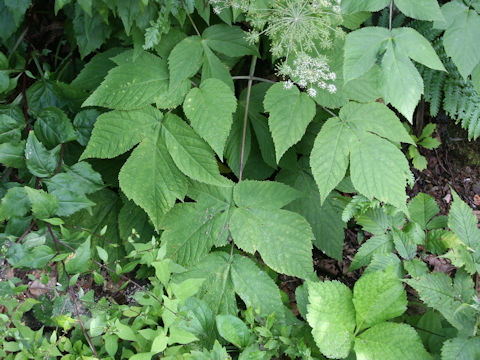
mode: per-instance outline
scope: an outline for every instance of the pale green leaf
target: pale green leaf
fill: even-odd
[[[438,4],[437,0],[395,0],[395,4],[401,12],[410,17],[416,19],[429,21],[442,20],[444,19],[442,13]]]
[[[74,274],[81,273],[87,271],[89,265],[89,261],[91,257],[91,241],[89,236],[86,241],[83,243],[76,249],[74,257],[69,260],[65,263],[65,270],[70,274]]]
[[[230,70],[212,51],[207,45],[206,42],[202,42],[204,53],[204,57],[202,71],[202,76],[201,80],[202,82],[209,78],[216,78],[223,81],[227,85],[234,91],[234,86],[232,78],[230,74]]]
[[[132,200],[146,211],[153,223],[157,228],[161,218],[175,203],[176,199],[183,199],[187,190],[187,181],[185,177],[176,166],[169,154],[165,143],[159,134],[160,130],[158,128],[152,135],[144,139],[140,144],[132,153],[122,168],[119,174],[119,183],[122,190],[128,198]]]
[[[408,162],[404,155],[395,145],[384,139],[369,133],[364,133],[355,143],[351,144],[350,167],[352,183],[357,190],[368,198],[376,197],[378,200],[389,203],[399,208],[406,209],[406,181],[410,170]]]
[[[178,42],[169,55],[168,60],[170,75],[170,87],[175,86],[180,82],[195,75],[201,67],[203,58],[203,50],[200,36],[190,36]]]
[[[207,79],[201,84],[199,88],[194,88],[188,93],[183,106],[184,111],[192,126],[201,137],[206,140],[222,160],[224,147],[233,121],[232,115],[235,111],[237,105],[235,96],[230,88],[224,83],[217,79]]]
[[[219,333],[223,338],[237,347],[241,349],[247,346],[249,341],[250,336],[250,332],[246,325],[242,320],[237,317],[230,315],[216,315],[216,321],[217,329]]]
[[[461,199],[454,191],[452,191],[453,199],[454,200],[451,207],[448,220],[448,226],[460,239],[463,243],[472,249],[479,251],[478,247],[480,243],[480,229],[477,228],[478,221],[477,217],[473,214],[472,209],[465,203]]]
[[[238,26],[229,26],[225,24],[218,24],[209,27],[202,33],[203,41],[212,49],[225,55],[232,57],[240,57],[246,55],[251,55],[260,56],[256,47],[248,43],[246,38],[247,34]]]
[[[110,70],[104,81],[100,85],[87,99],[82,106],[98,106],[121,110],[126,110],[139,109],[147,105],[155,102],[156,97],[167,91],[168,87],[168,74],[166,62],[157,56],[149,53],[145,53],[134,61],[131,60]]]
[[[348,166],[349,160],[350,144],[354,139],[354,134],[347,123],[337,118],[330,118],[323,126],[315,141],[310,158],[310,164],[313,176],[317,184],[322,203],[328,195],[340,182],[344,177]]]
[[[283,306],[279,289],[273,280],[266,272],[262,270],[249,258],[235,254],[231,266],[231,278],[233,282],[234,290],[243,301],[247,307],[252,307],[255,312],[261,317],[266,318],[275,312],[275,320],[280,321],[283,317]]]
[[[137,340],[137,336],[131,327],[122,323],[117,319],[115,322],[115,334],[120,338],[124,340],[132,341],[136,341]]]
[[[162,130],[168,150],[178,168],[186,175],[192,179],[209,184],[221,186],[230,184],[230,181],[220,175],[218,165],[213,152],[206,142],[197,135],[191,127],[177,116],[173,114],[168,114],[163,122]]]
[[[369,273],[364,275],[355,283],[353,293],[353,302],[356,312],[356,333],[364,329],[399,316],[405,312],[407,304],[406,293],[401,282],[396,275],[393,268],[389,267],[386,271],[380,271]]]
[[[113,158],[129,150],[146,136],[151,134],[154,130],[154,127],[161,121],[163,116],[161,112],[150,106],[138,110],[122,111],[116,110],[105,113],[98,117],[91,135],[89,142],[80,159],[95,157],[98,158]]]
[[[434,198],[427,194],[423,193],[419,193],[410,201],[408,205],[408,209],[410,214],[410,220],[415,222],[420,225],[423,229],[427,229],[427,223],[436,215],[440,212],[440,210]]]
[[[443,42],[447,55],[450,56],[457,67],[461,75],[466,79],[472,72],[480,61],[480,16],[475,10],[471,9],[463,3],[458,1],[451,1],[444,5],[441,9],[446,21],[446,30],[443,38]]]
[[[241,207],[248,208],[278,209],[283,207],[301,196],[301,193],[287,185],[272,181],[262,181],[246,180],[237,184],[234,189],[233,195],[236,205]]]
[[[343,12],[348,13],[353,13],[361,11],[378,11],[384,8],[389,4],[390,0],[342,0],[341,4]]]
[[[414,329],[410,326],[406,324],[388,323],[385,322],[377,325],[367,330],[356,338],[354,347],[357,360],[396,360],[400,359],[411,360],[431,360],[432,358],[426,351],[422,343],[420,338]]]
[[[375,254],[386,254],[392,252],[394,248],[393,245],[393,240],[389,234],[382,235],[374,236],[364,242],[356,253],[352,262],[350,266],[349,271],[355,270],[360,268],[369,264]]]
[[[39,190],[28,187],[24,187],[29,199],[32,206],[32,210],[35,217],[39,219],[44,219],[49,218],[55,215],[59,207],[59,203],[58,199],[54,196],[42,190]]]
[[[267,265],[277,272],[302,278],[308,278],[312,276],[313,268],[311,259],[313,234],[309,224],[304,218],[297,214],[284,210],[262,209],[250,209],[238,208],[233,211],[230,227],[231,232],[237,246],[250,253],[258,251]]]
[[[442,347],[442,360],[461,360],[480,359],[480,337],[473,337],[469,338],[465,337],[457,337],[452,339],[445,341]]]
[[[191,83],[189,79],[186,79],[182,81],[175,84],[170,85],[167,92],[158,95],[155,99],[156,106],[161,109],[169,109],[174,108],[182,104],[186,95],[191,88]]]
[[[312,328],[312,334],[318,347],[323,354],[330,358],[345,358],[349,355],[354,339],[353,333],[355,328],[355,310],[352,303],[352,294],[349,288],[343,284],[337,281],[324,281],[326,282],[308,283],[308,293],[307,320]]]
[[[25,151],[25,160],[28,170],[34,175],[38,177],[47,177],[54,174],[58,165],[60,148],[59,146],[49,151],[39,142],[33,132],[30,132],[28,136]]]
[[[269,88],[265,96],[264,105],[266,111],[270,113],[269,120],[269,125],[275,145],[277,164],[282,156],[289,148],[300,140],[304,134],[308,125],[315,115],[315,103],[307,94],[299,91],[297,87],[293,87],[289,89],[285,89],[282,83],[277,83]]]

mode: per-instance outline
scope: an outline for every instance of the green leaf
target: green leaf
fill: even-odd
[[[157,56],[149,53],[142,53],[142,55],[137,57],[135,61],[130,59],[124,64],[118,66],[109,71],[105,79],[101,84],[84,102],[82,106],[98,106],[122,110],[126,110],[139,109],[147,105],[154,103],[157,97],[166,92],[168,88],[168,74],[166,62]]]
[[[353,260],[350,266],[349,271],[357,270],[358,269],[369,264],[375,254],[388,254],[394,250],[392,237],[388,234],[374,236],[369,239],[363,243],[355,255]]]
[[[96,192],[104,187],[102,179],[99,173],[93,170],[92,166],[86,162],[79,162],[66,169],[66,172],[57,174],[51,178],[44,181],[50,193],[56,190],[65,189],[80,194],[88,194]]]
[[[251,55],[260,56],[256,47],[248,43],[246,39],[246,34],[239,26],[229,26],[225,24],[219,24],[208,27],[202,34],[203,41],[213,50],[231,57],[240,57],[246,55]]]
[[[28,187],[24,187],[27,194],[32,205],[32,210],[35,217],[39,219],[46,219],[51,217],[56,214],[59,207],[59,203],[58,199],[54,196],[42,190],[39,190]]]
[[[235,202],[238,206],[246,208],[273,209],[281,208],[293,201],[299,198],[302,195],[296,190],[287,185],[272,181],[262,181],[246,180],[237,184],[234,189],[233,196]]]
[[[356,312],[356,333],[364,329],[399,316],[405,312],[407,304],[406,293],[401,282],[396,275],[392,267],[389,267],[386,272],[381,271],[373,272],[362,276],[355,284],[353,292],[353,302]]]
[[[236,99],[231,89],[224,83],[217,79],[207,79],[197,88],[191,89],[186,98],[183,107],[184,111],[192,126],[201,137],[206,140],[222,160],[224,147],[233,121],[232,115],[235,111],[236,107]]]
[[[132,201],[126,201],[120,210],[118,218],[118,224],[119,234],[122,239],[126,239],[131,236],[134,231],[139,237],[138,241],[143,242],[147,242],[151,240],[154,230],[149,221],[148,216],[143,209],[138,206]]]
[[[203,301],[195,297],[191,297],[186,300],[184,305],[180,309],[181,312],[186,314],[185,319],[180,321],[179,326],[196,336],[201,342],[198,344],[211,349],[216,338],[215,325],[213,313],[205,301]],[[228,317],[232,315],[224,315]]]
[[[168,62],[170,74],[170,87],[175,86],[182,81],[195,75],[201,67],[203,58],[203,50],[200,36],[190,36],[177,43],[168,57]]]
[[[61,216],[69,216],[78,211],[82,209],[86,209],[91,213],[91,207],[95,205],[95,203],[88,199],[84,194],[64,188],[62,189],[58,189],[50,193],[58,199],[58,210],[56,211],[56,215]]]
[[[250,334],[249,330],[243,321],[237,317],[230,315],[216,315],[216,323],[219,334],[226,340],[234,345],[238,348],[243,349],[248,345]]]
[[[304,134],[308,125],[314,117],[316,109],[314,101],[305,93],[299,91],[297,87],[293,87],[288,90],[284,88],[283,83],[277,83],[269,88],[265,96],[264,105],[266,111],[270,113],[269,121],[269,125],[275,145],[277,164],[282,156],[289,148],[300,140]]]
[[[395,0],[395,4],[400,11],[409,17],[421,20],[431,21],[440,20],[444,20],[442,13],[438,4],[437,0],[424,0],[420,1],[416,0]]]
[[[58,165],[60,148],[59,146],[49,151],[39,142],[33,132],[30,132],[28,136],[25,151],[25,159],[28,170],[34,175],[38,177],[47,177],[52,175],[56,170]]]
[[[322,202],[330,192],[343,178],[347,169],[350,154],[350,167],[352,183],[357,190],[367,197],[375,197],[380,200],[401,208],[405,208],[406,196],[405,192],[406,182],[410,172],[408,162],[402,152],[393,144],[389,140],[396,142],[412,142],[411,138],[392,111],[384,105],[379,103],[361,104],[350,102],[342,108],[338,117],[329,119],[323,126],[315,141],[312,151],[310,161],[313,175],[318,186]]]
[[[209,145],[197,135],[190,126],[189,126],[177,116],[173,114],[168,114],[163,122],[162,130],[168,150],[178,168],[186,175],[195,180],[213,185],[224,186],[229,185],[230,181],[220,175],[219,170],[215,156]]]
[[[89,261],[91,257],[91,241],[89,236],[86,241],[83,243],[76,249],[74,257],[69,260],[65,263],[65,270],[70,274],[75,274],[84,272],[88,270],[89,265]]]
[[[306,279],[312,276],[313,269],[311,260],[312,252],[312,243],[313,235],[310,226],[304,218],[297,214],[283,210],[255,208],[238,208],[233,211],[230,225],[230,229],[236,245],[245,251],[251,253],[258,251],[267,265],[277,272]]]
[[[183,199],[187,191],[187,182],[185,177],[176,166],[169,154],[165,143],[159,134],[161,129],[156,129],[153,135],[146,137],[132,153],[122,168],[119,174],[119,183],[122,190],[128,198],[132,200],[146,211],[156,228],[158,227],[161,218],[175,203],[176,199]]]
[[[25,127],[25,123],[18,120],[6,114],[0,114],[0,144],[10,142],[14,144],[20,142],[21,136],[21,130]]]
[[[100,47],[111,34],[111,26],[103,20],[102,16],[97,11],[93,11],[91,16],[84,12],[80,5],[76,2],[75,9],[75,14],[73,22],[73,27],[81,58],[83,58],[90,53]]]
[[[74,129],[71,122],[63,111],[55,107],[49,107],[42,110],[37,116],[37,120],[35,123],[35,134],[42,143],[49,148],[53,148],[57,145],[75,140],[76,136]]]
[[[344,237],[344,229],[347,225],[342,221],[341,214],[342,214],[340,202],[330,195],[322,205],[320,200],[320,196],[317,185],[308,170],[308,160],[304,158],[300,160],[302,168],[295,172],[284,169],[281,170],[276,179],[292,186],[302,192],[303,196],[286,206],[285,209],[299,213],[308,221],[312,228],[315,238],[313,244],[328,255],[340,261],[342,257]]]
[[[465,203],[461,199],[453,190],[452,192],[453,200],[448,219],[448,226],[460,239],[464,244],[478,252],[478,247],[480,243],[480,231],[477,226],[478,220],[473,213],[471,208]]]
[[[17,267],[23,267],[33,269],[40,269],[46,266],[55,255],[55,251],[46,245],[41,245],[35,247],[28,252],[19,262],[14,265]]]
[[[388,323],[381,323],[365,331],[356,338],[354,349],[358,360],[394,360],[398,359],[413,360],[431,360],[432,358],[426,351],[422,343],[420,338],[414,329],[410,326],[406,324]]]
[[[342,10],[346,13],[353,13],[361,11],[378,11],[384,8],[389,4],[390,0],[343,0],[341,3]]]
[[[349,288],[343,284],[337,281],[324,281],[326,282],[308,283],[308,291],[307,320],[312,328],[312,334],[318,347],[323,354],[330,358],[345,358],[349,355],[354,339],[353,332],[355,328],[355,310],[352,303],[352,294]]]
[[[23,168],[25,167],[25,141],[19,141],[17,142],[8,142],[0,144],[0,161],[3,165],[8,167]]]
[[[149,106],[139,110],[121,111],[115,110],[103,114],[98,117],[89,142],[86,149],[81,156],[80,160],[91,157],[102,158],[113,158],[127,151],[139,142],[145,137],[153,132],[156,125],[161,121],[163,117],[162,113],[153,107]]]
[[[446,28],[443,38],[443,45],[448,56],[452,58],[460,73],[465,79],[469,76],[480,61],[480,16],[475,10],[470,8],[461,2],[453,1],[442,6],[441,10],[446,21],[437,23],[438,27]]]
[[[408,205],[408,209],[410,214],[410,220],[420,225],[423,229],[427,229],[427,223],[436,215],[440,212],[440,210],[434,198],[427,194],[423,193],[419,193],[410,201]]]
[[[115,322],[115,334],[121,339],[129,341],[137,341],[137,336],[131,327],[122,323],[117,319]]]
[[[442,347],[442,360],[464,360],[475,359],[480,358],[480,337],[473,337],[469,338],[465,337],[457,337],[452,339],[445,341]]]
[[[0,219],[9,219],[13,217],[23,217],[29,212],[31,207],[31,203],[27,194],[24,187],[11,187],[6,193],[3,197],[0,204]]]
[[[283,317],[283,306],[280,294],[280,290],[270,276],[264,271],[259,269],[257,265],[250,259],[242,255],[235,254],[231,266],[231,279],[233,283],[234,290],[243,301],[247,307],[252,307],[255,312],[260,316],[266,318],[275,312],[275,319],[280,321]]]
[[[230,70],[213,52],[208,46],[206,42],[202,42],[203,49],[204,53],[204,57],[202,71],[202,76],[201,80],[202,82],[209,78],[216,78],[223,81],[227,85],[234,91],[234,86],[232,78],[230,74]]]
[[[13,16],[16,26],[19,26],[23,20],[25,14],[28,8],[31,6],[32,2],[31,0],[4,0],[5,5],[9,10]]]

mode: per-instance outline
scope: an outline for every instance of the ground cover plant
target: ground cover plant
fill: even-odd
[[[440,143],[436,128],[439,116],[464,129],[471,144],[480,135],[480,2],[475,0],[88,0],[22,1],[0,0],[0,359],[327,359],[480,359],[480,232],[474,206],[480,206],[480,188],[471,200],[453,180],[446,183],[447,198],[439,199],[417,189],[425,174],[431,171]],[[322,268],[326,261],[341,271]]]

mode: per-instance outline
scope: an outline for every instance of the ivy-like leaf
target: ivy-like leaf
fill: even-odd
[[[26,215],[29,211],[31,207],[31,203],[27,194],[24,187],[13,187],[8,190],[6,194],[2,197],[0,205],[0,220],[9,219],[15,217],[22,217]]]
[[[30,132],[28,136],[25,151],[25,160],[28,170],[34,175],[40,177],[47,177],[51,175],[55,172],[58,165],[60,146],[57,147],[49,151],[39,142],[33,132]]]
[[[196,134],[193,129],[189,126],[177,116],[173,114],[168,114],[163,122],[162,130],[169,152],[178,168],[186,175],[192,179],[212,185],[225,186],[231,184],[226,178],[220,175],[215,155],[207,143]]]
[[[233,119],[232,115],[235,111],[237,105],[235,96],[230,88],[224,83],[217,79],[207,79],[197,88],[191,89],[186,98],[183,107],[185,114],[191,122],[192,126],[201,137],[207,141],[221,159],[223,159],[223,152],[225,145]]]
[[[297,87],[293,87],[290,89],[285,89],[282,83],[277,83],[269,88],[265,96],[264,105],[266,111],[270,113],[269,121],[269,125],[275,145],[277,164],[282,156],[289,148],[300,140],[304,134],[308,125],[315,115],[315,103],[307,94],[299,91]]]
[[[20,142],[21,136],[21,130],[25,127],[25,123],[6,114],[0,114],[0,144],[8,142],[16,143]]]
[[[138,110],[122,111],[115,110],[103,114],[98,117],[87,146],[80,158],[80,160],[93,157],[98,158],[113,158],[129,150],[146,136],[151,134],[157,124],[161,121],[163,116],[161,112],[150,106]]]
[[[155,102],[155,98],[161,94],[166,92],[168,88],[168,72],[166,62],[157,56],[149,53],[142,53],[142,55],[137,57],[135,61],[131,60],[112,69],[108,73],[105,79],[97,89],[91,94],[83,104],[83,106],[98,106],[121,110],[126,110],[139,109],[147,105]]]
[[[0,144],[0,162],[5,166],[13,167],[18,168],[24,168],[26,163],[25,158],[25,141],[20,141],[18,142],[8,142]]]
[[[132,200],[146,211],[156,228],[158,227],[162,215],[172,208],[177,198],[183,199],[187,191],[187,181],[185,177],[176,166],[169,154],[164,140],[160,135],[160,130],[158,127],[151,136],[145,138],[140,144],[132,153],[122,168],[119,174],[119,183],[122,190],[128,198]]]
[[[354,337],[353,333],[355,328],[355,310],[352,301],[352,293],[347,286],[337,281],[325,281],[327,282],[308,283],[308,291],[307,320],[312,328],[312,334],[318,347],[323,354],[330,358],[346,358],[349,354],[353,343]]]
[[[71,122],[63,111],[55,107],[50,107],[42,110],[38,115],[35,124],[35,134],[39,140],[49,148],[52,148],[59,144],[72,141],[76,139],[76,135]]]
[[[358,104],[350,102],[341,109],[339,116],[328,120],[323,126],[315,141],[310,160],[313,175],[318,186],[323,202],[330,192],[343,178],[347,169],[350,154],[352,184],[357,190],[368,197],[375,197],[380,200],[405,209],[406,193],[405,194],[406,181],[410,172],[408,162],[403,154],[395,145],[387,140],[412,143],[412,139],[393,112],[381,103]]]

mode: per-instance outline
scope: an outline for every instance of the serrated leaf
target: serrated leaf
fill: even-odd
[[[444,20],[442,13],[438,4],[437,0],[395,0],[395,4],[401,12],[409,17],[421,20],[431,21],[440,20]]]
[[[202,76],[201,80],[202,82],[209,78],[216,78],[223,81],[227,85],[234,91],[234,86],[233,81],[228,68],[212,51],[205,42],[202,42],[204,53],[203,65],[202,70]]]
[[[353,260],[349,268],[349,271],[353,271],[369,264],[375,254],[385,254],[389,253],[394,250],[393,244],[393,240],[389,234],[385,234],[372,237],[363,243],[355,255]]]
[[[465,79],[469,76],[480,61],[480,48],[479,44],[480,34],[480,16],[477,12],[461,2],[453,1],[442,6],[441,10],[446,21],[435,24],[446,29],[443,38],[443,45],[448,56],[452,58],[460,73]]]
[[[384,8],[389,4],[390,0],[343,0],[341,3],[342,10],[346,13],[355,13],[361,11],[376,11],[380,10]]]
[[[122,111],[115,110],[103,114],[98,117],[91,135],[88,145],[81,156],[80,160],[91,157],[102,158],[113,158],[129,150],[146,136],[151,134],[157,124],[161,121],[163,116],[161,112],[150,106],[138,110]]]
[[[217,329],[219,333],[223,338],[237,347],[241,349],[247,346],[249,341],[250,336],[250,332],[246,325],[242,320],[237,317],[230,315],[216,315],[216,321]]]
[[[208,144],[195,133],[193,129],[189,126],[177,116],[173,114],[168,114],[163,122],[162,131],[169,152],[178,168],[186,175],[195,180],[213,185],[226,186],[231,183],[226,178],[220,175],[219,170],[215,156]]]
[[[57,145],[75,140],[76,136],[72,123],[64,112],[58,108],[54,107],[48,107],[39,112],[35,124],[35,134],[40,141],[49,148],[53,148]]]
[[[392,267],[384,271],[380,271],[374,272],[364,275],[355,283],[353,293],[353,302],[356,312],[356,333],[366,328],[394,318],[404,313],[407,305],[406,293],[401,282],[396,275]]]
[[[457,337],[455,338],[446,340],[443,344],[441,353],[442,355],[442,360],[464,360],[475,359],[480,358],[480,337]]]
[[[266,318],[275,312],[275,319],[279,321],[283,318],[283,307],[279,289],[270,276],[264,271],[259,269],[257,265],[249,258],[235,254],[231,266],[231,278],[233,282],[234,290],[243,301],[247,307],[252,307],[259,316]],[[253,281],[249,280],[256,279]]]
[[[203,53],[203,49],[201,43],[201,38],[198,36],[190,36],[177,43],[170,53],[168,60],[170,75],[170,87],[174,86],[180,82],[195,75],[202,65]]]
[[[89,261],[91,257],[91,241],[89,236],[86,241],[83,243],[76,249],[74,257],[69,260],[65,264],[65,270],[70,274],[75,274],[84,272],[88,269],[89,265]]]
[[[49,151],[39,142],[33,132],[30,132],[28,136],[25,151],[25,160],[28,170],[34,175],[38,177],[47,177],[54,174],[58,165],[60,148],[59,146]]]
[[[427,194],[423,193],[419,193],[410,201],[408,205],[408,209],[410,214],[410,220],[415,222],[420,225],[423,229],[427,229],[427,223],[436,215],[440,212],[440,210],[434,198]]]
[[[207,141],[222,160],[223,158],[223,151],[233,120],[232,115],[235,111],[237,103],[234,95],[231,89],[224,83],[217,79],[207,79],[197,88],[191,89],[186,98],[183,107],[184,111],[192,126],[201,137]]]
[[[56,214],[57,210],[59,207],[59,203],[58,199],[54,196],[42,190],[39,190],[28,187],[24,187],[25,191],[27,194],[31,203],[34,216],[39,219],[44,219],[49,218]]]
[[[241,207],[248,208],[278,209],[283,207],[302,195],[296,190],[287,185],[272,181],[262,181],[246,180],[237,184],[234,189],[233,196],[236,205]]]
[[[133,229],[139,237],[138,241],[142,242],[146,242],[151,240],[154,230],[149,221],[148,216],[143,209],[138,206],[132,201],[126,201],[120,210],[118,217],[118,224],[119,234],[122,239],[126,239],[132,235]]]
[[[0,161],[3,165],[8,167],[23,168],[25,167],[25,141],[19,141],[17,142],[8,142],[0,144]]]
[[[415,360],[431,360],[432,358],[426,351],[422,343],[420,338],[414,329],[410,326],[406,324],[388,323],[381,323],[367,330],[356,338],[354,347],[357,360],[394,360],[398,359]]]
[[[342,220],[341,215],[340,203],[331,196],[327,197],[326,201],[322,205],[320,199],[318,188],[312,176],[305,169],[299,169],[295,172],[284,169],[282,169],[276,179],[292,186],[303,193],[302,197],[294,201],[285,207],[286,210],[295,211],[304,217],[311,225],[315,238],[313,244],[319,249],[323,251],[329,256],[341,261],[342,256],[344,237],[344,229],[346,225]],[[301,159],[302,164],[308,169],[308,159]]]
[[[352,303],[352,294],[349,288],[343,284],[337,281],[325,281],[327,282],[308,283],[308,293],[307,320],[312,328],[312,334],[318,347],[323,354],[330,358],[345,358],[349,355],[354,339],[353,333],[355,328],[355,310]]]
[[[313,235],[309,224],[304,218],[297,214],[288,211],[256,208],[236,208],[233,212],[230,225],[230,229],[236,245],[251,254],[258,250],[266,264],[279,273],[305,278],[311,277],[313,269],[311,260]]]
[[[187,181],[185,177],[176,166],[168,152],[165,142],[160,135],[160,129],[156,129],[154,133],[150,136],[145,138],[132,153],[122,168],[119,174],[119,183],[122,190],[128,198],[132,200],[146,211],[156,228],[157,228],[161,218],[175,203],[176,199],[183,199],[187,191]]]
[[[448,226],[460,239],[463,243],[472,249],[478,251],[478,247],[480,243],[480,231],[477,226],[478,220],[473,213],[471,208],[465,203],[461,199],[453,190],[452,192],[453,200],[448,219]]]
[[[260,56],[256,47],[248,43],[246,39],[246,34],[239,26],[229,26],[225,24],[218,24],[208,27],[202,34],[203,41],[212,49],[225,55],[232,57],[240,57],[246,55],[251,55]]]
[[[269,120],[269,125],[275,145],[277,164],[282,156],[289,148],[300,140],[304,134],[308,125],[315,115],[315,102],[305,93],[301,93],[295,86],[288,90],[284,88],[283,83],[277,83],[269,88],[265,96],[264,105],[266,111],[270,113]]]
[[[75,8],[75,14],[73,22],[73,27],[81,58],[83,58],[87,55],[101,46],[111,33],[111,27],[105,22],[100,14],[96,10],[92,12],[92,16],[88,15],[77,2]]]
[[[101,85],[84,101],[83,106],[98,106],[121,110],[126,110],[139,109],[155,102],[155,98],[161,94],[166,92],[168,88],[168,74],[166,61],[150,53],[142,53],[135,61],[131,60],[110,70]]]

